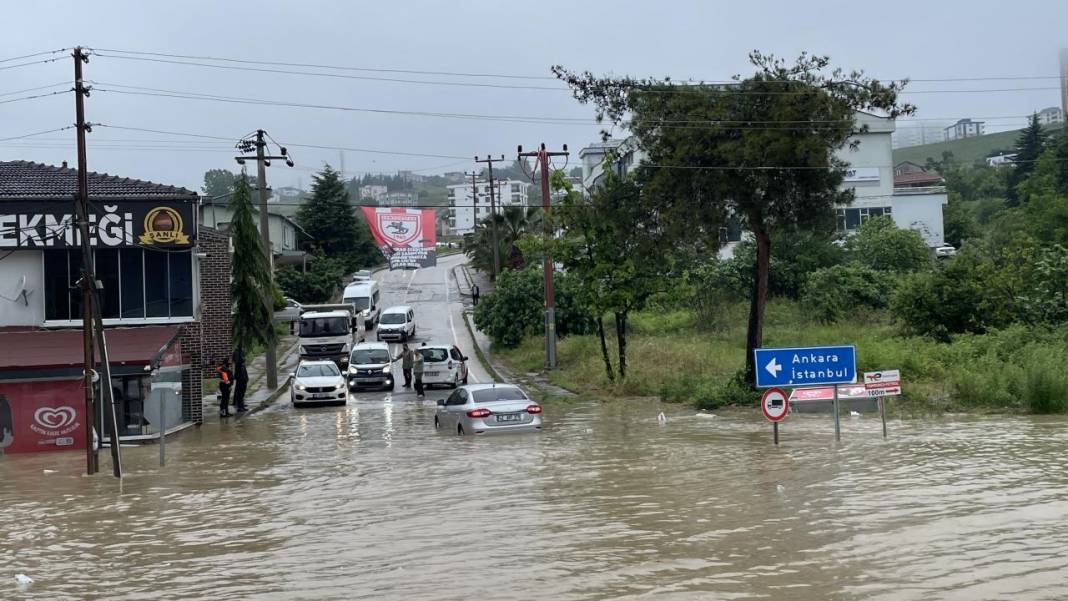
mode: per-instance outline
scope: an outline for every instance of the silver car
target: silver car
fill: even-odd
[[[476,435],[533,431],[541,430],[542,424],[542,407],[531,399],[517,386],[505,384],[478,384],[459,387],[446,399],[438,400],[434,423],[436,429],[461,435]]]

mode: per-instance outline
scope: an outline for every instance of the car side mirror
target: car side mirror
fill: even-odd
[[[444,399],[438,399],[436,403],[439,406],[445,406],[446,402],[446,400]]]
[[[468,361],[469,359],[469,357],[467,356],[462,356],[462,360],[464,361]]]

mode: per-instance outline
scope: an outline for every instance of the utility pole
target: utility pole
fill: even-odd
[[[79,231],[78,236],[82,259],[82,271],[79,283],[82,289],[83,349],[87,454],[87,474],[91,475],[99,472],[99,454],[93,442],[96,429],[97,409],[94,375],[99,383],[103,398],[107,405],[108,425],[113,472],[114,477],[122,478],[119,437],[115,401],[112,391],[109,358],[100,308],[90,235],[87,157],[85,133],[91,132],[91,124],[85,121],[84,100],[90,94],[90,87],[85,85],[83,80],[82,65],[89,62],[88,55],[80,46],[73,50],[74,68],[74,88],[76,103],[76,127],[78,174],[77,181],[78,191],[74,202]],[[96,370],[96,354],[100,355],[100,369]]]
[[[237,148],[245,152],[254,147],[256,152],[255,157],[243,156],[234,158],[242,166],[246,160],[254,159],[257,164],[257,175],[259,194],[260,231],[263,249],[269,265],[269,280],[263,299],[268,315],[273,315],[274,311],[273,297],[274,279],[273,255],[270,235],[268,213],[268,196],[266,180],[266,167],[270,165],[270,160],[284,160],[290,168],[295,164],[289,156],[285,147],[279,147],[280,156],[267,156],[266,151],[268,133],[261,129],[257,129],[254,141],[245,139],[239,142]],[[265,382],[268,389],[274,390],[278,387],[277,364],[277,350],[274,342],[269,342],[265,349]],[[274,323],[272,317],[271,328]]]
[[[500,272],[500,260],[499,251],[497,215],[494,188],[496,184],[493,175],[493,163],[505,161],[503,153],[499,159],[495,159],[491,156],[487,156],[486,159],[480,160],[476,155],[475,160],[476,163],[486,163],[488,167],[488,174],[490,194],[491,212],[491,222],[493,253],[493,278],[495,281]]]
[[[556,336],[554,294],[553,287],[553,261],[549,249],[553,234],[553,230],[549,217],[551,199],[550,194],[549,161],[552,156],[568,156],[567,145],[563,145],[563,150],[551,152],[546,150],[546,145],[542,143],[537,151],[524,153],[521,145],[518,149],[518,158],[523,159],[529,157],[535,158],[537,162],[536,167],[541,169],[540,175],[542,195],[545,248],[543,268],[544,272],[545,316],[545,333],[546,369],[556,369]]]
[[[83,83],[82,64],[88,62],[88,57],[79,46],[73,51],[76,107],[76,126],[78,177],[78,192],[74,202],[79,230],[79,243],[82,254],[82,269],[80,283],[82,294],[82,310],[85,412],[87,456],[87,474],[92,475],[98,471],[99,458],[93,443],[96,418],[96,407],[93,377],[95,362],[93,334],[93,312],[92,308],[94,277],[93,260],[89,237],[87,164],[85,135],[89,128],[84,116],[84,97],[89,93]]]

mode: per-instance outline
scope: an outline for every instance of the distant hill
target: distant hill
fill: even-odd
[[[893,161],[895,165],[907,161],[923,165],[928,157],[941,161],[943,151],[951,151],[956,161],[962,164],[970,164],[976,161],[981,160],[1001,150],[1012,150],[1021,130],[1012,130],[974,137],[910,147],[900,148],[893,150]],[[1059,125],[1045,126],[1046,131],[1061,129]]]

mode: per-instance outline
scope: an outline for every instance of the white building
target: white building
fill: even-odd
[[[481,180],[476,183],[477,187],[473,192],[471,183],[452,185],[448,186],[449,213],[448,224],[452,234],[461,235],[473,232],[476,224],[490,216],[491,211],[490,186],[488,182]],[[507,206],[525,206],[531,183],[517,180],[494,180],[494,195],[499,215],[501,208]]]
[[[980,136],[985,134],[985,122],[980,121],[976,121],[967,118],[959,120],[954,124],[944,128],[944,140],[947,141]]]
[[[859,225],[872,217],[890,215],[899,228],[917,230],[930,248],[944,245],[944,233],[942,207],[948,203],[945,188],[940,186],[900,188],[894,186],[895,168],[893,162],[891,136],[895,129],[894,120],[858,111],[857,118],[858,126],[866,125],[869,130],[855,136],[853,140],[859,142],[857,149],[852,151],[849,142],[838,151],[838,157],[850,164],[841,189],[854,189],[854,202],[836,208],[837,229],[846,235],[854,232]],[[633,170],[642,158],[642,153],[622,146],[626,141],[611,140],[606,143],[595,143],[581,150],[578,154],[583,161],[583,180],[587,190],[596,187],[603,176],[603,158],[608,151],[618,149],[624,158],[616,164],[618,169]],[[737,227],[727,227],[722,233],[720,258],[729,258],[744,235]]]
[[[1038,112],[1037,116],[1040,124],[1045,125],[1064,123],[1064,115],[1060,107],[1048,107]]]
[[[1012,165],[1016,157],[1016,153],[1002,153],[997,155],[985,158],[987,165],[991,167],[997,167],[1005,165]]]
[[[908,124],[899,126],[891,136],[892,147],[895,149],[942,142],[945,140],[944,130],[950,124],[946,122],[931,122],[909,121]]]
[[[380,205],[394,207],[413,207],[417,205],[417,195],[413,192],[388,192],[379,203]]]
[[[360,186],[360,200],[367,199],[371,199],[378,203],[382,203],[385,199],[389,191],[386,185],[371,184],[369,185]]]

